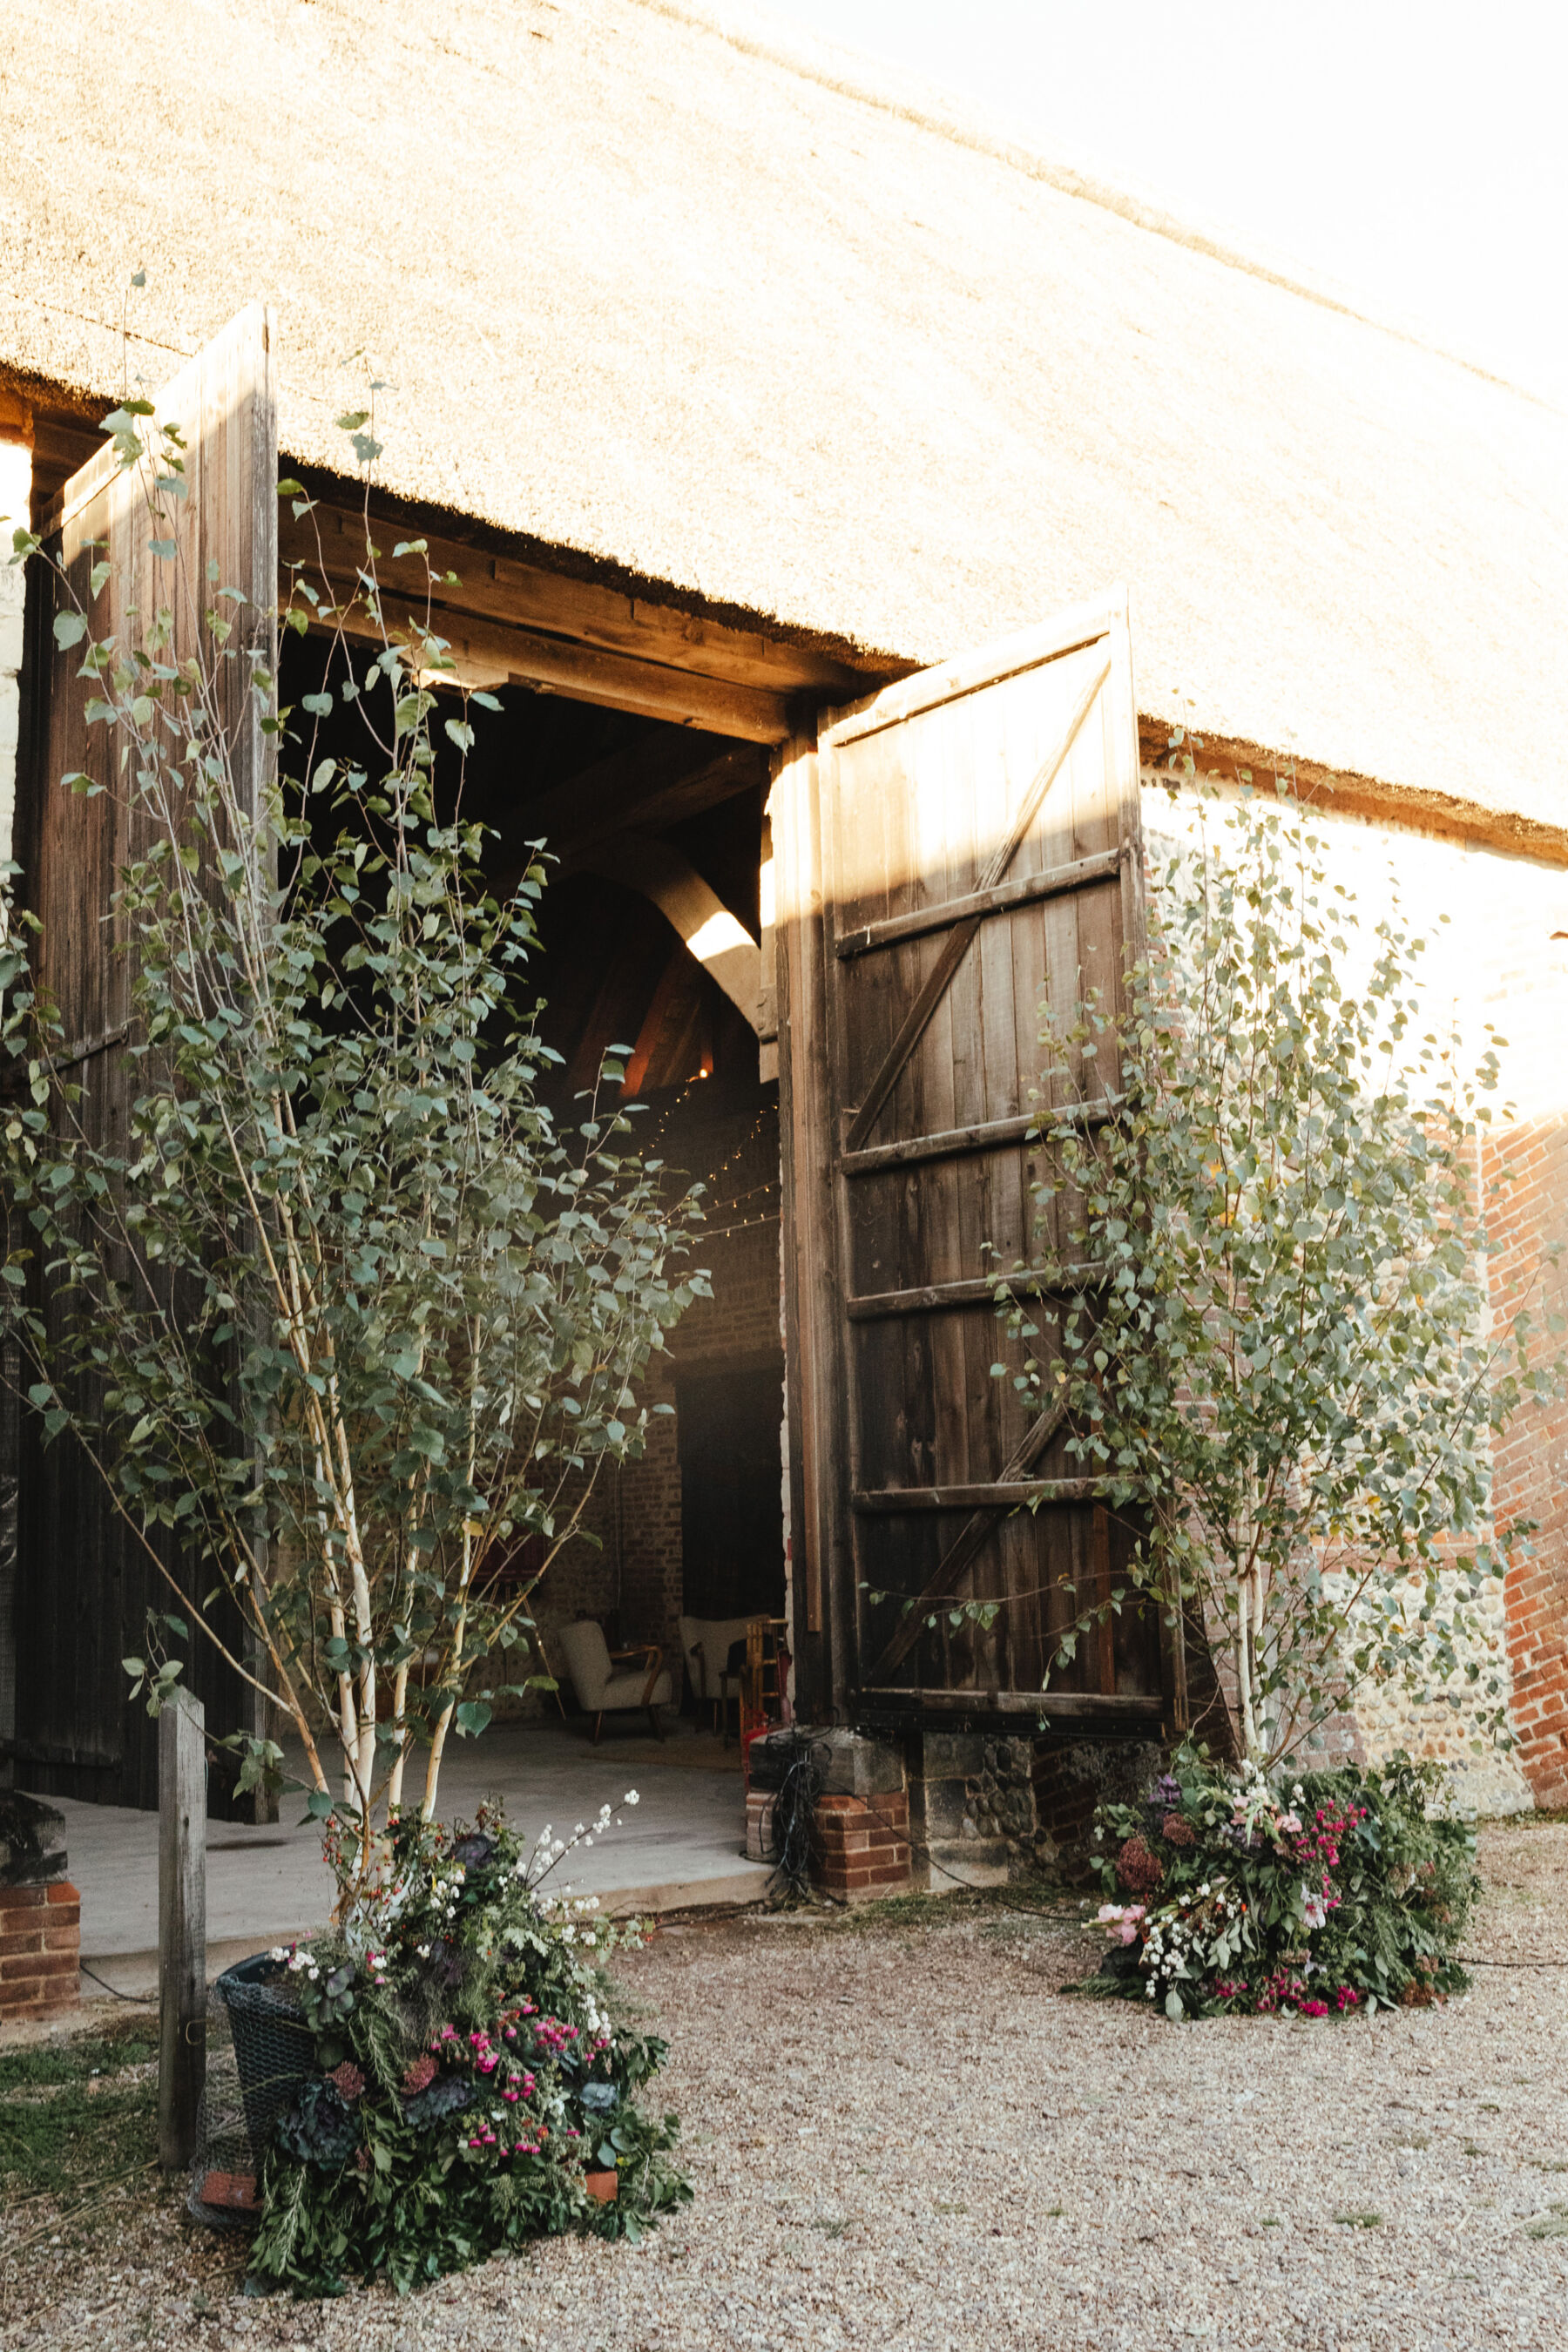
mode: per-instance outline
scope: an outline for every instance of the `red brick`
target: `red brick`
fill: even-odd
[[[7,1934],[0,1933],[0,1959],[29,1952],[40,1952],[45,1948],[43,1932],[40,1927],[29,1932]]]
[[[31,1976],[47,1977],[67,1973],[77,1974],[79,1964],[77,1955],[73,1952],[22,1955],[0,1960],[0,1983],[9,1984],[12,1980]]]
[[[0,1916],[8,1911],[42,1907],[46,1901],[46,1890],[41,1885],[0,1888]]]
[[[51,1883],[47,1889],[47,1899],[50,1906],[72,1906],[79,1908],[79,1892],[70,1882],[60,1880]]]
[[[68,1952],[74,1956],[79,1956],[79,1926],[72,1919],[58,1925],[50,1924],[45,1930],[43,1937],[43,1948],[49,1953]]]

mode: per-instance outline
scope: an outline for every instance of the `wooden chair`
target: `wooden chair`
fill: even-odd
[[[554,1638],[564,1662],[579,1706],[594,1717],[593,1744],[598,1745],[605,1715],[646,1709],[654,1736],[662,1741],[664,1734],[658,1711],[671,1700],[672,1678],[662,1665],[662,1649],[648,1643],[611,1653],[602,1627],[595,1621],[584,1620],[558,1629]]]

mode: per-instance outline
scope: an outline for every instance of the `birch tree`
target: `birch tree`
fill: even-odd
[[[288,711],[267,668],[254,665],[245,692],[282,756],[263,807],[244,804],[224,690],[237,615],[209,583],[180,577],[211,659],[174,661],[174,609],[133,616],[134,635],[94,636],[92,602],[64,601],[56,637],[78,647],[96,759],[50,788],[131,800],[145,850],[121,873],[116,905],[132,964],[131,1108],[122,1149],[89,1139],[56,1014],[33,983],[28,925],[8,877],[1,1035],[14,1075],[4,1131],[9,1222],[5,1306],[47,1440],[73,1441],[170,1588],[167,1618],[217,1645],[305,1752],[311,1811],[346,1817],[345,1870],[367,1867],[380,1819],[415,1801],[432,1816],[448,1737],[482,1730],[499,1688],[515,1689],[531,1591],[581,1523],[598,1469],[643,1447],[638,1376],[705,1278],[684,1264],[699,1210],[694,1194],[668,1202],[663,1170],[629,1150],[613,1055],[580,1118],[558,1126],[539,1093],[549,1062],[528,980],[545,866],[538,856],[504,903],[485,884],[481,827],[462,816],[462,768],[494,698],[455,691],[450,652],[430,616],[386,624],[370,532],[352,606],[301,572],[284,598],[283,625],[316,633],[328,685]],[[123,465],[140,482],[150,533],[164,538],[184,467],[179,435],[134,401],[108,421]],[[355,758],[321,756],[318,730],[347,704],[358,714]],[[128,1664],[158,1699],[179,1666],[153,1651]],[[248,1742],[242,1787],[279,1762],[273,1733]],[[531,1538],[530,1574],[497,1575]],[[48,560],[25,531],[14,560]]]
[[[1350,892],[1330,879],[1321,839],[1282,804],[1256,800],[1210,816],[1155,877],[1151,953],[1131,973],[1124,1016],[1089,1002],[1068,1025],[1046,1024],[1037,1198],[1043,1235],[1066,1229],[1065,1298],[1041,1293],[1001,1310],[1030,1349],[1018,1381],[1034,1407],[1065,1399],[1074,1453],[1136,1535],[1131,1583],[1205,1625],[1221,1648],[1245,1756],[1267,1765],[1308,1740],[1363,1678],[1396,1682],[1418,1697],[1467,1695],[1480,1727],[1505,1736],[1501,1663],[1487,1640],[1480,1605],[1529,1528],[1493,1525],[1491,1465],[1495,1435],[1558,1379],[1533,1278],[1510,1297],[1491,1271],[1507,1167],[1483,1183],[1481,1150],[1500,1076],[1495,1036],[1468,1070],[1453,1028],[1422,1026],[1424,944],[1394,910],[1363,929]],[[1115,1056],[1122,1091],[1110,1118],[1084,1118],[1084,1071]]]

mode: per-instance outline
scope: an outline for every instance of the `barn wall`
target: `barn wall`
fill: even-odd
[[[1422,1031],[1458,1021],[1472,1065],[1485,1048],[1488,1023],[1500,1033],[1498,1135],[1478,1156],[1478,1173],[1489,1184],[1507,1164],[1520,1172],[1495,1221],[1505,1245],[1489,1269],[1497,1314],[1523,1289],[1542,1310],[1568,1307],[1568,1274],[1545,1263],[1550,1245],[1568,1240],[1568,872],[1520,856],[1317,806],[1310,814],[1325,842],[1330,876],[1355,892],[1363,930],[1397,898],[1411,924],[1429,939]],[[1521,1516],[1540,1522],[1531,1554],[1519,1557],[1489,1612],[1487,1666],[1500,1669],[1510,1685],[1514,1751],[1478,1750],[1471,1708],[1416,1708],[1387,1692],[1361,1691],[1331,1745],[1374,1759],[1402,1746],[1461,1767],[1469,1799],[1488,1811],[1568,1804],[1568,1406],[1531,1407],[1520,1416],[1496,1454],[1495,1507],[1500,1522]],[[1145,821],[1152,857],[1191,830],[1193,802],[1145,773]],[[1504,1124],[1500,1107],[1510,1100],[1518,1115]]]
[[[3,554],[12,530],[26,526],[30,515],[32,464],[28,418],[21,409],[7,410],[0,394],[0,860],[11,857],[18,764],[22,667],[25,637],[25,576],[21,569],[10,569]],[[0,1394],[0,1787],[11,1784],[16,1773],[4,1746],[16,1731],[16,1665],[15,1623],[17,1548],[16,1415],[12,1399]]]

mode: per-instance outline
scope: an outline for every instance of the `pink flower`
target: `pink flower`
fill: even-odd
[[[1126,1906],[1106,1904],[1097,1912],[1095,1923],[1104,1927],[1109,1937],[1126,1947],[1137,1940],[1141,1923],[1146,1916],[1146,1906],[1139,1905]]]

